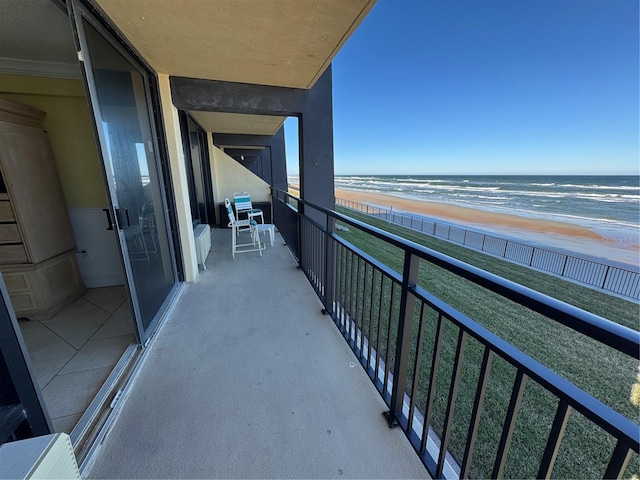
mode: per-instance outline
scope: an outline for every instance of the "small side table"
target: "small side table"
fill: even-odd
[[[256,226],[259,235],[261,233],[268,232],[269,234],[270,240],[270,244],[273,248],[274,244],[275,234],[275,225],[271,224],[262,224],[258,223]]]

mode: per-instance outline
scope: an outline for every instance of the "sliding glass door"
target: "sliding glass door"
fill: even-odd
[[[180,110],[180,121],[187,179],[191,206],[191,212],[194,223],[194,228],[199,224],[207,224],[212,225],[216,224],[215,213],[215,205],[211,181],[211,176],[206,133],[193,119],[188,113]]]
[[[83,66],[99,141],[114,223],[117,228],[129,290],[142,343],[150,335],[177,286],[176,266],[167,213],[167,201],[164,194],[165,184],[160,166],[159,149],[151,105],[150,72],[120,45],[118,41],[79,2],[73,1],[73,14],[82,53]]]

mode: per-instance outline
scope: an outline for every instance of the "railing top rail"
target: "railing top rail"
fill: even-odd
[[[637,424],[625,417],[536,360],[527,355],[511,344],[419,286],[415,286],[412,291],[416,296],[444,315],[451,321],[517,368],[522,369],[525,374],[551,392],[560,399],[565,400],[571,407],[599,425],[615,437],[625,436],[637,451],[640,440],[640,431]]]
[[[402,281],[401,275],[367,253],[363,251],[351,243],[340,237],[334,233],[329,236],[337,242],[352,251],[361,258],[370,264],[376,269],[400,285]]]
[[[639,360],[640,358],[640,332],[619,324],[498,276],[378,228],[329,209],[298,198],[283,190],[273,187],[274,190],[294,199],[301,204],[355,227],[371,235],[475,283],[506,298],[544,315],[578,332],[593,338],[606,345]]]

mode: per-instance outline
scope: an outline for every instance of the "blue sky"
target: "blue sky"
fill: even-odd
[[[333,61],[335,173],[345,174],[639,174],[639,9],[637,0],[380,0]],[[289,173],[298,173],[296,158],[290,158]],[[287,121],[288,153],[292,147],[290,125]]]

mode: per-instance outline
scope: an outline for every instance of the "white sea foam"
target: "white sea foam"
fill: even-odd
[[[622,190],[626,191],[631,190],[640,191],[640,186],[626,186],[620,185],[616,186],[596,185],[598,184],[588,185],[581,185],[566,184],[562,185],[558,185],[558,187],[567,188],[585,189],[594,190],[602,189],[611,190]]]
[[[520,177],[516,176],[444,176],[440,177],[419,175],[394,177],[390,176],[336,176],[336,187],[390,195],[404,198],[446,203],[497,212],[524,215],[529,217],[555,219],[579,224],[595,230],[607,229],[608,234],[612,232],[621,237],[637,237],[640,223],[640,179],[636,176],[619,177],[541,176]]]

